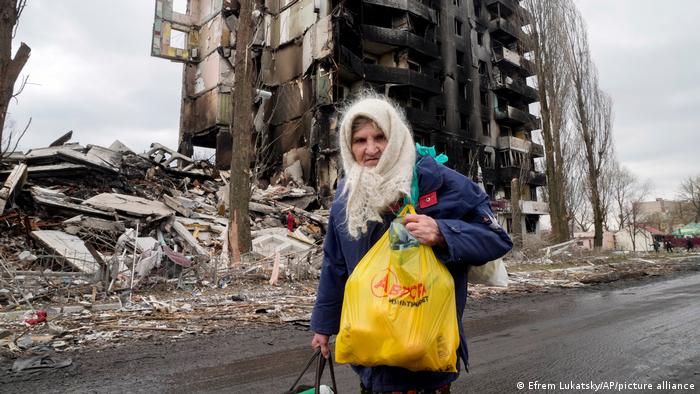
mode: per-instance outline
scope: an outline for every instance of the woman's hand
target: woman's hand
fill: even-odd
[[[429,246],[444,246],[445,242],[444,238],[435,219],[427,215],[413,214],[407,214],[404,218],[404,224],[407,230],[422,244]]]
[[[329,341],[329,336],[317,333],[315,333],[312,340],[311,345],[313,350],[320,348],[322,354],[324,358],[328,358],[330,354],[330,351],[328,343]]]

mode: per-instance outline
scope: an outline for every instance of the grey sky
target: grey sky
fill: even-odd
[[[154,5],[152,0],[90,1],[67,0],[55,1],[30,0],[21,22],[17,38],[31,46],[32,54],[25,71],[34,85],[28,86],[17,104],[10,105],[10,116],[20,128],[33,116],[31,128],[22,145],[22,149],[44,146],[67,130],[74,129],[74,139],[84,144],[108,145],[117,138],[137,151],[145,150],[154,140],[176,148],[179,116],[181,65],[149,56]],[[601,86],[613,97],[615,105],[615,139],[619,160],[642,179],[650,178],[656,188],[653,196],[673,198],[682,178],[700,173],[698,128],[700,124],[700,53],[700,31],[695,28],[695,20],[700,12],[700,2],[693,0],[676,1],[672,5],[652,0],[577,0],[579,7],[588,24],[591,48],[600,73]]]
[[[16,41],[25,41],[32,49],[31,57],[23,73],[29,73],[31,83],[19,98],[19,103],[10,106],[11,117],[18,127],[23,126],[29,118],[33,118],[30,130],[22,144],[23,149],[45,146],[67,130],[74,130],[74,140],[86,144],[108,145],[117,138],[137,151],[143,151],[154,140],[176,148],[179,120],[181,65],[150,56],[151,35],[154,7],[153,0],[89,1],[64,0],[58,1],[46,1],[30,0],[22,16]]]
[[[700,1],[686,0],[667,3],[651,0],[578,0],[577,4],[588,25],[589,39],[593,58],[599,70],[601,86],[614,98],[615,112],[615,141],[619,160],[641,179],[649,178],[655,186],[655,196],[673,198],[681,181],[689,176],[700,174],[700,57],[700,31],[696,26],[696,19],[700,11]]]

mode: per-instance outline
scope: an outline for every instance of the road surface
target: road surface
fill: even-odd
[[[615,383],[614,392],[700,392],[700,272],[695,271],[667,279],[582,289],[555,289],[548,293],[493,301],[471,302],[463,322],[469,337],[470,373],[462,375],[453,386],[453,393],[595,392],[607,392],[608,386],[585,386]],[[311,336],[305,329],[286,326],[245,329],[237,333],[221,333],[177,342],[139,343],[98,351],[87,351],[72,355],[74,366],[34,376],[13,376],[3,371],[0,376],[0,392],[60,392],[83,393],[105,392],[192,393],[281,393],[287,389],[310,354],[309,343]],[[340,393],[359,393],[357,378],[348,366],[336,366]],[[694,390],[674,391],[672,384],[694,385]],[[649,384],[653,390],[640,391],[636,389]]]

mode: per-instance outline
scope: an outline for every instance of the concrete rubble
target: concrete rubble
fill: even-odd
[[[0,164],[0,323],[0,357],[6,352],[16,355],[39,346],[49,346],[62,351],[89,342],[111,341],[116,338],[163,333],[179,337],[212,330],[217,326],[245,321],[308,324],[315,287],[301,283],[318,278],[320,267],[320,248],[329,212],[321,208],[313,189],[297,183],[279,183],[255,189],[249,210],[254,249],[239,262],[228,261],[228,172],[215,169],[205,161],[195,161],[155,142],[147,153],[137,154],[117,140],[108,148],[69,142],[73,133],[68,133],[47,147],[13,155]],[[166,295],[167,301],[158,301],[153,294]]]

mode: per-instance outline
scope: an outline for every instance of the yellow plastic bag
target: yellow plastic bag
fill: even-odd
[[[392,228],[385,233],[360,261],[346,283],[341,318],[340,331],[336,340],[336,360],[340,363],[348,363],[365,366],[394,366],[416,371],[456,372],[457,352],[459,338],[453,278],[447,269],[435,256],[431,247],[418,244],[414,238],[410,237],[414,242],[406,247],[406,243],[399,247],[389,239]],[[402,217],[407,210],[415,214],[413,207],[409,205],[400,213]]]

